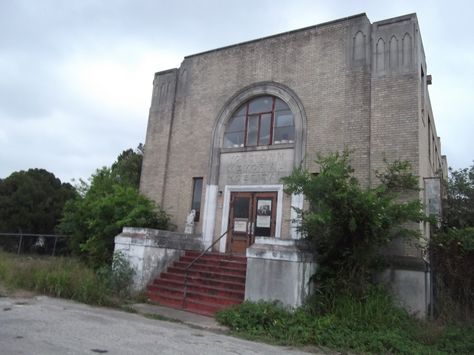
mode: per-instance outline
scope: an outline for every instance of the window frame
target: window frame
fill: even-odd
[[[230,117],[228,122],[235,117],[244,117],[244,129],[243,146],[235,147],[225,146],[225,141],[226,135],[235,132],[228,132],[227,129],[227,124],[224,131],[224,137],[223,148],[253,148],[269,146],[279,146],[285,144],[294,144],[295,140],[295,126],[294,122],[295,116],[286,102],[277,96],[271,95],[260,95],[249,99],[244,103],[238,107]],[[277,112],[289,111],[292,116],[293,125],[284,127],[293,128],[293,138],[290,142],[274,144],[276,122]],[[250,113],[250,104],[260,98],[268,98],[272,100],[270,111],[259,111]],[[264,116],[270,115],[269,133],[268,144],[261,144],[262,121]],[[256,144],[249,144],[249,129],[250,117],[257,116]],[[280,109],[276,110],[276,106],[277,100],[281,100],[286,105],[286,109]],[[241,111],[243,105],[245,108],[245,116],[236,116],[237,112]]]
[[[199,222],[200,218],[201,206],[202,201],[203,183],[203,177],[193,177],[192,197],[191,200],[191,210],[194,209],[196,213],[194,218],[194,222]],[[201,193],[198,195],[196,195],[196,191],[197,183],[200,182],[201,186]],[[197,208],[193,208],[195,207],[193,206],[198,204],[200,206]]]

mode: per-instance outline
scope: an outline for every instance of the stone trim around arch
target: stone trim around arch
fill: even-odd
[[[240,105],[244,103],[251,98],[262,95],[272,95],[281,99],[287,103],[294,115],[295,127],[295,141],[293,151],[293,163],[295,167],[302,165],[304,161],[306,149],[307,119],[304,108],[300,100],[297,96],[291,89],[284,85],[276,82],[259,82],[248,86],[239,91],[227,101],[219,113],[217,117],[213,128],[206,188],[204,201],[202,233],[203,233],[203,242],[206,247],[210,246],[214,237],[217,206],[218,186],[220,163],[220,156],[226,122]]]
[[[212,137],[209,166],[208,171],[208,185],[218,185],[220,158],[220,150],[223,144],[223,138],[225,129],[225,125],[237,108],[252,98],[263,95],[272,95],[281,99],[287,103],[291,110],[294,116],[295,129],[294,162],[295,167],[300,165],[304,162],[304,158],[306,147],[307,120],[303,105],[297,96],[291,89],[284,85],[276,82],[259,82],[251,85],[241,90],[229,99],[218,114],[213,130]]]

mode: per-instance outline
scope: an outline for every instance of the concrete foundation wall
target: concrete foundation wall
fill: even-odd
[[[405,309],[410,313],[422,318],[426,317],[429,313],[429,309],[431,300],[431,293],[430,276],[429,272],[413,270],[409,270],[390,268],[379,275],[380,281],[385,284],[392,293],[396,301]]]
[[[297,241],[283,240],[278,240],[270,238],[256,238],[256,242],[247,251],[247,269],[245,299],[252,301],[260,301],[258,300],[271,301],[278,300],[287,306],[294,307],[301,306],[311,291],[310,278],[316,270],[316,265],[311,255]]]

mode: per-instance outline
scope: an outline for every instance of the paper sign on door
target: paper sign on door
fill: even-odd
[[[272,200],[270,199],[259,199],[257,203],[257,210],[256,227],[261,228],[270,228],[271,224],[271,218],[272,210],[271,212]]]
[[[235,218],[234,221],[234,232],[239,232],[246,233],[247,231],[247,225],[248,219],[246,218]]]

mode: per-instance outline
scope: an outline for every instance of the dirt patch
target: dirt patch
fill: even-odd
[[[6,288],[0,281],[0,297],[24,298],[32,298],[37,295],[36,294],[36,293],[31,291],[18,289],[13,290]]]

